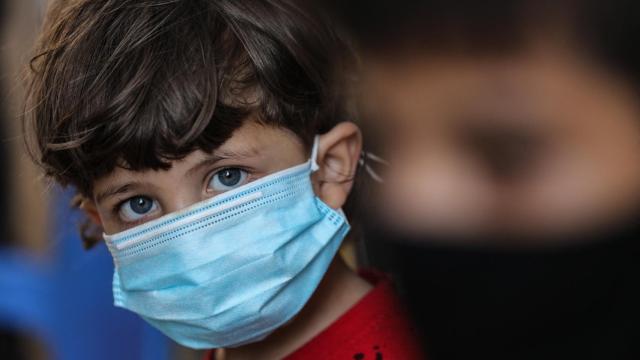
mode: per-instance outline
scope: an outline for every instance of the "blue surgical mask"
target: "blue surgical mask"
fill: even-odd
[[[103,235],[115,262],[113,289],[115,305],[133,311],[181,345],[196,349],[231,347],[259,341],[290,320],[304,307],[323,277],[350,227],[342,212],[331,209],[314,194],[309,174],[317,169],[316,158],[317,138],[311,159],[305,163],[273,174],[179,211],[117,234]]]

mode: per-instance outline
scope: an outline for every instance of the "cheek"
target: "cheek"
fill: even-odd
[[[566,138],[564,145],[548,156],[538,171],[521,187],[512,193],[509,211],[512,215],[511,225],[533,231],[557,232],[569,231],[600,223],[605,223],[639,205],[640,195],[640,147],[635,135],[636,131],[630,128],[627,133],[617,133],[611,128],[608,133],[573,140]]]
[[[392,158],[390,168],[383,174],[385,181],[379,192],[378,208],[387,220],[408,230],[421,231],[435,231],[451,233],[465,233],[485,230],[490,221],[495,203],[494,190],[478,168],[462,159],[432,152],[413,156],[407,155]]]
[[[107,234],[111,234],[119,232],[119,227],[117,223],[112,218],[109,211],[106,209],[98,209],[98,213],[101,223],[101,227],[103,232]]]

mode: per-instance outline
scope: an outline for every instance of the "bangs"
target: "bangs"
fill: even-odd
[[[144,44],[126,54],[128,62],[106,63],[101,72],[110,75],[97,80],[103,82],[88,90],[87,103],[79,107],[88,110],[76,120],[89,130],[85,135],[71,134],[70,138],[84,140],[73,145],[69,150],[77,153],[78,163],[100,171],[88,176],[92,180],[110,172],[118,164],[132,170],[169,168],[169,161],[180,159],[195,150],[211,151],[224,143],[249,115],[259,107],[259,103],[237,102],[226,104],[219,100],[229,92],[238,97],[257,84],[238,78],[231,70],[237,71],[238,67],[229,68],[225,63],[207,63],[206,59],[217,60],[213,50],[221,39],[202,38],[202,32],[191,28],[195,24],[184,24],[188,28],[173,32],[169,28],[162,41]],[[226,47],[225,56],[240,59],[241,49]],[[238,64],[239,60],[230,62]]]
[[[75,185],[83,195],[91,195],[93,182],[119,166],[134,170],[169,168],[172,160],[180,159],[196,149],[210,152],[222,144],[249,118],[274,126],[282,126],[291,130],[308,146],[314,134],[330,129],[337,121],[346,119],[336,87],[332,87],[339,57],[332,57],[345,49],[335,34],[292,2],[284,0],[226,1],[195,0],[185,1],[118,0],[61,2],[50,11],[37,56],[30,62],[32,71],[27,103],[32,109],[25,122],[28,149],[48,175],[64,185]]]
[[[112,10],[111,16],[88,27],[84,23],[91,20],[88,14],[101,12],[101,2],[87,3],[85,7],[67,9],[67,15],[75,24],[60,23],[54,33],[58,35],[53,47],[32,60],[33,70],[42,74],[39,98],[43,101],[39,106],[51,108],[51,115],[58,121],[38,123],[54,127],[36,129],[54,136],[41,140],[42,161],[53,172],[62,167],[75,174],[75,184],[85,195],[91,191],[91,183],[119,166],[135,170],[169,168],[169,161],[179,159],[196,149],[211,151],[228,139],[257,105],[248,103],[229,105],[218,102],[223,93],[241,94],[254,85],[250,76],[237,76],[253,73],[239,44],[221,19],[202,9],[194,10],[190,2],[184,1],[171,6],[122,6]],[[59,177],[64,185],[71,181],[63,175]],[[73,28],[86,30],[68,33]],[[225,55],[216,54],[216,49]]]

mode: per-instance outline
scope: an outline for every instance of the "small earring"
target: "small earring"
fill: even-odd
[[[360,155],[359,165],[365,169],[365,170],[373,180],[379,183],[384,183],[384,179],[367,163],[374,162],[385,166],[389,166],[390,164],[389,162],[374,154],[363,150]]]

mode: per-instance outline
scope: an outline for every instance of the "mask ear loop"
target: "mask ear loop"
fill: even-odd
[[[317,161],[318,152],[319,144],[319,140],[320,136],[316,135],[314,138],[314,142],[312,147],[311,156],[309,160],[310,162],[310,168],[312,173],[318,170],[319,170],[320,167]],[[342,208],[335,210],[344,218],[345,222],[349,223],[348,222],[346,215],[342,209]]]
[[[373,180],[379,183],[384,183],[384,179],[370,166],[368,164],[369,160],[370,161],[386,166],[388,166],[391,164],[389,162],[374,154],[363,150],[360,157],[359,161],[359,165],[365,169],[365,170]]]
[[[310,160],[310,168],[312,173],[320,169],[320,167],[317,161],[319,142],[319,135],[314,136],[314,142],[312,148]]]
[[[373,180],[380,183],[384,183],[384,179],[367,163],[370,161],[386,166],[390,166],[390,163],[382,158],[372,153],[362,150],[358,164],[365,169],[365,170]],[[312,148],[310,159],[310,169],[312,173],[320,169],[320,167],[317,161],[318,152],[319,144],[319,135],[314,136],[314,142]]]

